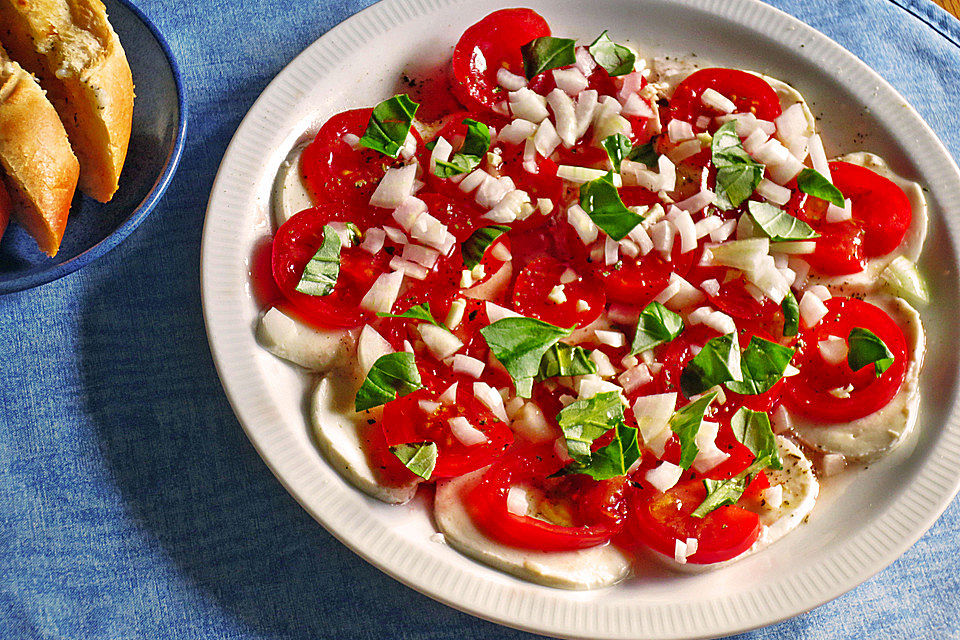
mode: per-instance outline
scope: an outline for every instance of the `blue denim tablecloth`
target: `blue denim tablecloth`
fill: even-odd
[[[160,207],[123,245],[79,272],[32,291],[0,297],[0,638],[226,638],[355,639],[533,638],[449,609],[392,580],[339,544],[294,502],[259,459],[230,410],[211,362],[201,318],[198,269],[201,228],[208,193],[223,152],[241,118],[272,77],[302,49],[339,22],[369,4],[369,0],[319,0],[315,2],[207,0],[188,3],[142,0],[140,6],[168,37],[184,74],[192,120],[181,167]],[[960,23],[927,0],[777,0],[772,3],[835,39],[883,75],[915,106],[955,156],[960,159]],[[960,638],[960,507],[956,501],[926,535],[891,566],[850,593],[807,614],[741,638]]]

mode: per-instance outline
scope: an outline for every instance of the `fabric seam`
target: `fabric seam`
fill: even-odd
[[[922,2],[926,6],[921,7],[917,7],[917,3],[913,2],[909,3],[904,3],[899,0],[887,0],[891,3],[900,8],[925,24],[938,33],[956,47],[960,49],[960,34],[952,32],[956,31],[960,33],[960,24],[954,16],[942,8],[932,2]],[[954,24],[938,24],[933,21],[933,16],[930,15],[931,10],[937,13],[942,13],[948,23],[956,23]],[[951,33],[946,33],[943,29],[950,29]]]

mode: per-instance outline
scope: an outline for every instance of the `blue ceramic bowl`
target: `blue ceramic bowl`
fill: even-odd
[[[122,242],[151,212],[168,186],[181,156],[187,124],[187,111],[180,73],[170,48],[156,27],[128,0],[104,0],[110,20],[122,43],[131,68],[136,92],[130,143],[118,190],[110,203],[102,204],[77,192],[58,254],[51,258],[40,252],[32,238],[12,219],[0,243],[0,295],[39,286],[68,274],[92,262]]]

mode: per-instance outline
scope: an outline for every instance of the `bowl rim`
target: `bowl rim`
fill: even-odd
[[[104,255],[124,241],[143,221],[155,207],[167,189],[179,164],[185,144],[188,116],[187,100],[181,72],[175,56],[168,42],[156,25],[130,0],[116,0],[135,15],[146,27],[160,46],[171,69],[177,91],[178,121],[174,143],[163,170],[148,193],[119,226],[96,244],[70,259],[22,276],[0,282],[0,295],[19,292],[46,284],[70,274],[89,264]]]

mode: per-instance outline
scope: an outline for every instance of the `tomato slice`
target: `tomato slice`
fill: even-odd
[[[882,408],[897,394],[905,378],[908,359],[906,339],[901,329],[882,309],[861,300],[850,298],[834,297],[826,301],[828,313],[814,328],[801,330],[798,352],[793,361],[800,373],[787,379],[783,403],[791,410],[815,420],[827,423],[846,422],[864,417]],[[823,361],[818,343],[833,335],[847,340],[850,330],[855,327],[865,328],[877,335],[894,355],[894,363],[877,378],[871,365],[855,372],[850,369],[845,359],[835,366]],[[834,391],[852,385],[847,397],[837,397]]]
[[[673,558],[676,540],[685,541],[690,537],[698,540],[697,552],[687,558],[687,562],[695,564],[707,564],[725,561],[737,556],[750,548],[758,538],[761,528],[758,515],[736,505],[727,505],[714,510],[703,518],[696,518],[690,515],[706,498],[706,490],[701,480],[681,481],[664,493],[648,490],[636,491],[633,495],[632,505],[629,512],[628,531],[633,531],[637,539],[655,551]]]
[[[852,220],[833,223],[825,222],[827,202],[796,191],[788,206],[791,213],[809,223],[822,236],[817,240],[815,252],[804,257],[816,271],[826,275],[847,275],[862,271],[867,259],[888,254],[901,244],[912,221],[912,208],[908,197],[897,184],[867,168],[847,162],[831,162],[829,166],[834,184],[852,204]]]
[[[697,250],[680,253],[680,243],[676,241],[670,261],[665,260],[659,252],[653,251],[635,259],[624,256],[618,265],[598,267],[597,272],[602,281],[608,299],[642,309],[668,286],[671,272],[685,278],[701,253]]]
[[[571,267],[547,256],[535,259],[525,266],[519,274],[514,285],[512,304],[519,313],[545,321],[560,327],[584,326],[597,319],[604,309],[606,298],[601,287],[593,278],[581,276],[571,269],[574,274],[571,281],[563,284],[565,302],[555,303],[548,298],[552,290],[562,282],[562,277]]]
[[[320,328],[360,326],[368,316],[357,306],[377,277],[386,271],[389,256],[385,251],[373,256],[357,247],[342,249],[340,271],[337,283],[332,292],[325,296],[311,296],[295,291],[304,269],[323,241],[323,225],[333,221],[355,222],[364,220],[361,213],[348,206],[326,204],[300,212],[291,218],[279,228],[273,242],[272,261],[273,276],[280,290],[303,320]]]
[[[500,68],[506,68],[514,74],[524,75],[520,47],[538,37],[550,36],[550,29],[544,18],[530,9],[517,8],[495,11],[467,29],[460,38],[454,49],[452,64],[453,74],[453,91],[464,105],[470,109],[483,110],[492,110],[507,97],[497,83],[497,73]]]
[[[507,425],[495,417],[473,394],[471,380],[464,378],[458,380],[456,405],[442,405],[428,413],[421,405],[420,401],[437,402],[437,394],[427,389],[418,391],[388,403],[385,407],[381,423],[387,444],[392,446],[406,443],[428,441],[436,443],[438,451],[437,460],[432,479],[458,476],[475,470],[489,464],[513,442],[513,434]],[[465,417],[470,425],[487,435],[487,441],[467,446],[455,436],[448,421],[458,417]]]
[[[618,490],[608,486],[587,497],[587,492],[578,492],[582,499],[552,506],[552,511],[562,511],[571,521],[571,526],[566,526],[528,516],[511,513],[506,506],[510,486],[537,483],[565,466],[557,456],[552,442],[515,448],[495,462],[483,475],[477,483],[461,497],[474,524],[491,538],[512,547],[544,551],[560,551],[587,548],[607,542],[619,529],[619,518],[615,516]],[[584,522],[584,516],[593,518]]]
[[[754,113],[758,119],[772,121],[782,113],[779,99],[769,84],[759,76],[740,70],[721,68],[709,68],[699,70],[691,74],[678,85],[671,99],[667,119],[673,118],[690,122],[696,131],[704,131],[708,127],[698,127],[697,120],[702,116],[708,116],[713,123],[713,118],[719,114],[702,103],[701,98],[704,91],[711,88],[728,98],[736,105],[736,113]]]

